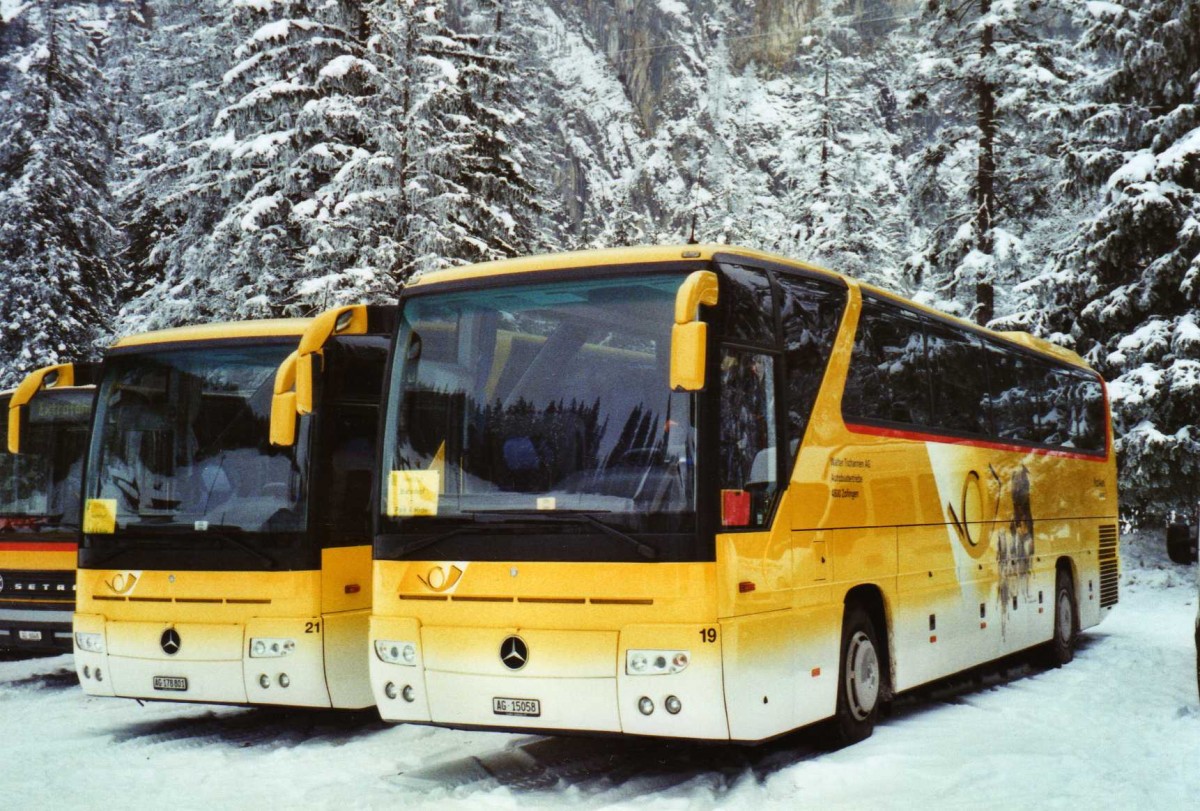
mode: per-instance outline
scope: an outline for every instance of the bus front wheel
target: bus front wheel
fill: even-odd
[[[840,666],[836,712],[832,727],[834,742],[840,746],[850,745],[870,736],[876,723],[885,690],[885,674],[876,629],[869,615],[860,605],[847,606],[843,622]]]

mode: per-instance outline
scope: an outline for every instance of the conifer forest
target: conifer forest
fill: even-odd
[[[1081,353],[1108,381],[1127,520],[1152,526],[1200,497],[1200,0],[98,0],[0,0],[0,384],[9,388],[40,365],[98,357],[118,335],[202,321],[304,315],[346,302],[392,302],[407,281],[424,271],[531,253],[650,243],[729,242],[819,263],[985,325],[1029,331]]]

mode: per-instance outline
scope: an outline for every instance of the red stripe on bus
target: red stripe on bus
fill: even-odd
[[[0,551],[68,551],[75,552],[79,549],[76,542],[4,542],[0,541]]]
[[[977,447],[995,450],[1015,452],[1027,452],[1036,454],[1102,462],[1108,459],[1107,445],[1103,456],[1096,454],[1031,446],[1018,443],[1008,443],[969,438],[956,437],[846,422],[846,428],[854,433],[917,441]]]

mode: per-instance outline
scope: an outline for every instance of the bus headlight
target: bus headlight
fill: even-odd
[[[637,650],[631,649],[627,651],[626,670],[626,675],[661,675],[678,673],[686,669],[690,661],[690,652],[678,650]]]
[[[288,655],[294,651],[296,644],[293,639],[277,638],[251,638],[250,643],[250,658],[275,658]]]
[[[91,633],[77,632],[74,634],[76,646],[81,650],[92,653],[104,653],[104,645],[102,635],[98,633]]]
[[[380,640],[376,640],[374,646],[377,657],[382,661],[386,663],[410,666],[416,666],[416,644],[411,642]]]

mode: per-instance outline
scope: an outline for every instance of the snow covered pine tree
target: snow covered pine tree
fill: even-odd
[[[67,3],[28,4],[0,26],[0,154],[0,334],[0,388],[13,385],[34,368],[50,363],[91,357],[108,316],[114,284],[111,256],[116,234],[111,224],[106,172],[111,155],[111,127],[97,65],[104,27],[84,28],[87,12]]]
[[[1067,157],[1086,187],[1099,190],[1102,208],[1083,223],[1069,248],[1058,256],[1050,289],[1055,293],[1042,331],[1076,348],[1111,381],[1109,389],[1122,474],[1121,491],[1125,509],[1136,522],[1158,521],[1174,508],[1189,508],[1200,495],[1200,0],[1125,0],[1086,4],[1091,17],[1085,42],[1114,63],[1114,69],[1098,74],[1091,103],[1084,108],[1083,134]]]

